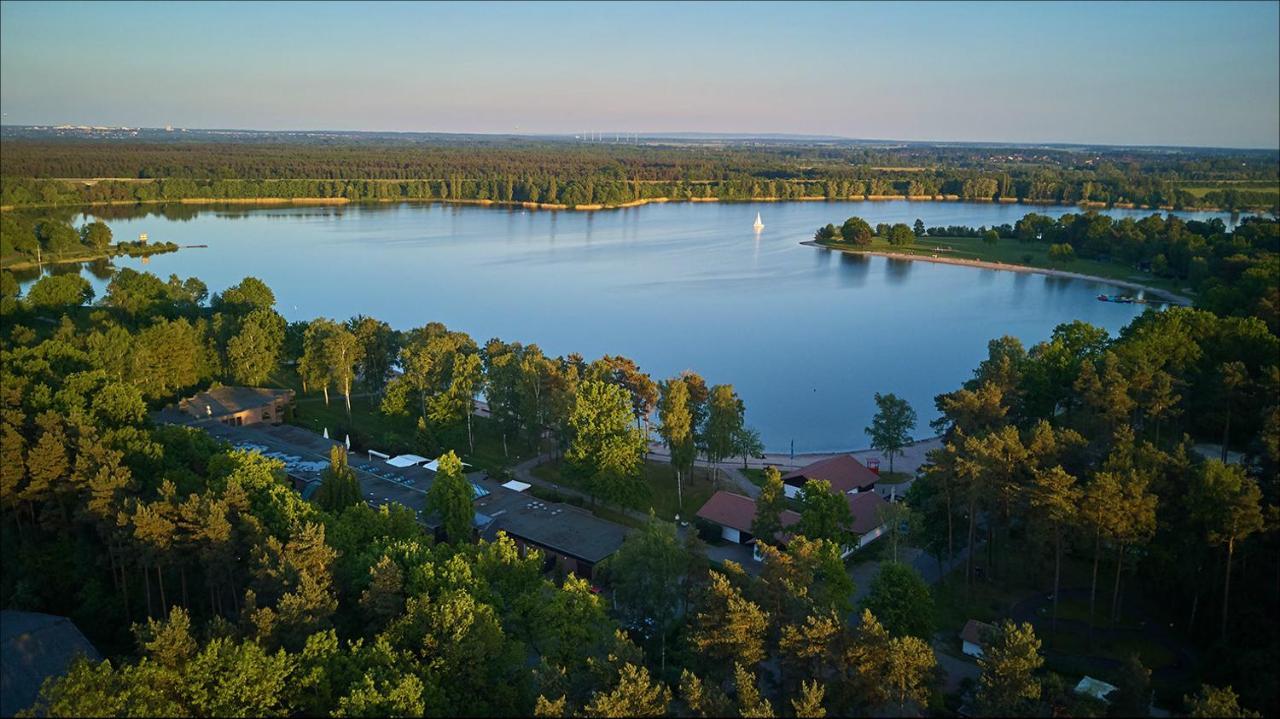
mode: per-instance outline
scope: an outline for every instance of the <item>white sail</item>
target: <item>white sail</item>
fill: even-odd
[[[758,230],[764,227],[759,211],[753,227]]]

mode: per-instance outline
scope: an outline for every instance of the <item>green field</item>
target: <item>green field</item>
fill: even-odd
[[[683,503],[677,502],[677,487],[674,473],[669,464],[646,462],[643,466],[642,478],[649,490],[649,499],[630,508],[644,512],[652,508],[658,518],[672,521],[678,512],[683,520],[688,521],[714,492],[711,474],[706,468],[696,468],[691,478],[685,478],[682,488]],[[538,466],[532,471],[540,479],[587,492],[587,489],[562,476],[562,462],[555,461]]]
[[[327,428],[332,438],[341,439],[350,432],[354,449],[374,449],[391,454],[427,452],[416,439],[416,420],[411,416],[385,416],[379,409],[380,397],[358,391],[353,393],[351,419],[347,417],[344,400],[340,394],[331,391],[329,405],[325,404],[321,392],[302,394],[300,385],[291,369],[283,368],[273,375],[272,385],[294,389],[298,393],[291,423],[319,432]],[[458,455],[475,469],[482,469],[492,474],[534,455],[525,442],[509,439],[504,453],[502,437],[493,421],[482,417],[472,417],[475,451],[471,452],[465,441],[454,448]]]
[[[1242,192],[1259,193],[1265,193],[1269,195],[1272,203],[1280,202],[1280,185],[1263,183],[1252,181],[1235,181],[1209,185],[1197,184],[1189,184],[1178,187],[1200,199],[1210,192],[1235,189]]]
[[[1044,269],[1051,269],[1077,273],[1103,278],[1132,282],[1183,294],[1188,292],[1179,281],[1155,276],[1119,262],[1107,262],[1078,258],[1068,262],[1052,263],[1048,256],[1049,245],[1040,243],[1025,243],[1003,238],[991,245],[978,238],[921,237],[913,245],[892,245],[880,237],[875,237],[869,245],[855,245],[841,241],[823,242],[824,247],[855,252],[893,253],[914,255],[931,258],[984,261]]]

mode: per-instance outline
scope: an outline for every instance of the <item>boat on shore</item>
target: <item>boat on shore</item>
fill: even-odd
[[[1150,301],[1142,297],[1132,296],[1098,294],[1097,300],[1107,302],[1111,302],[1125,304],[1148,304]]]

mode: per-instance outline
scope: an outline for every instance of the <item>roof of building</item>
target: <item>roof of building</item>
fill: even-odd
[[[426,458],[415,454],[400,454],[385,460],[385,464],[400,468],[422,465],[430,461]]]
[[[871,487],[878,481],[879,477],[851,455],[843,454],[816,462],[784,475],[782,479],[785,484],[802,485],[809,480],[824,480],[830,483],[834,490],[845,493],[856,489],[860,490]]]
[[[1117,690],[1117,687],[1113,685],[1086,675],[1079,682],[1074,689],[1075,693],[1088,695],[1094,698],[1105,702],[1109,694]]]
[[[731,528],[750,533],[756,512],[756,502],[751,498],[738,494],[722,490],[717,492],[697,511],[696,516],[719,525]],[[782,527],[789,526],[799,521],[801,515],[791,510],[784,510],[780,516]]]
[[[179,401],[179,410],[198,419],[236,414],[241,411],[269,406],[281,398],[291,399],[294,395],[294,391],[290,389],[280,389],[234,386],[218,386]]]
[[[491,540],[498,531],[561,554],[593,563],[603,560],[618,550],[630,530],[623,526],[600,518],[582,509],[565,504],[544,501],[526,493],[509,491],[492,482],[489,495],[476,501],[477,512],[490,518],[490,522],[482,530],[482,536]]]
[[[81,653],[94,662],[100,658],[96,650],[69,618],[45,614],[10,610],[0,611],[0,716],[10,716],[29,707],[36,701],[41,686],[46,678],[64,674],[76,656]]]
[[[877,492],[868,491],[845,495],[853,518],[851,529],[855,534],[861,535],[872,531],[883,524],[880,515],[880,511],[889,504]]]
[[[997,630],[994,626],[977,620],[970,619],[966,623],[960,633],[961,640],[975,645],[980,646],[985,645],[984,635]]]

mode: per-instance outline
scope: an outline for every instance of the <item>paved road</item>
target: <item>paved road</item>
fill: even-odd
[[[552,460],[554,455],[548,453],[543,453],[518,464],[512,468],[513,475],[517,480],[533,485],[553,490],[567,496],[573,496],[582,499],[586,507],[591,507],[597,500],[589,494],[576,489],[541,479],[534,474],[533,469],[538,466]],[[605,504],[608,509],[621,512],[627,516],[642,522],[648,522],[648,514],[637,510]]]

